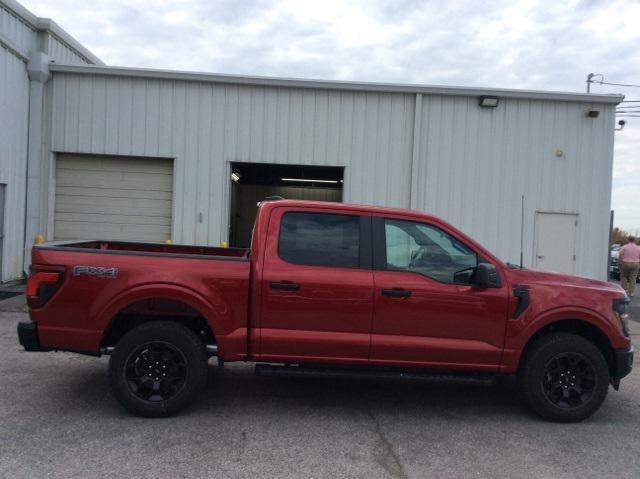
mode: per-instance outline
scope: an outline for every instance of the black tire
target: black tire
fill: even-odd
[[[522,361],[518,376],[519,389],[524,400],[535,413],[547,420],[557,422],[579,422],[589,417],[599,409],[608,392],[610,377],[608,365],[602,353],[593,343],[582,337],[567,333],[553,333],[544,336],[531,345]]]
[[[169,321],[153,321],[139,326],[124,335],[115,347],[109,363],[109,372],[111,387],[116,398],[125,408],[137,415],[148,417],[161,417],[173,415],[191,404],[206,384],[208,361],[205,346],[195,333],[182,325]]]

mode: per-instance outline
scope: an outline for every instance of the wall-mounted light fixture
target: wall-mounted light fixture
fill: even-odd
[[[624,127],[626,125],[626,121],[624,120],[619,120],[618,123],[619,127],[614,129],[616,130],[614,131],[621,131]]]
[[[588,110],[586,114],[587,117],[590,118],[598,118],[600,111],[596,110]]]
[[[499,97],[495,96],[481,96],[479,97],[479,101],[478,103],[480,107],[484,107],[493,108],[497,107],[499,102]]]
[[[231,177],[231,178],[234,182],[238,182],[240,178],[240,174],[236,172],[232,172]]]

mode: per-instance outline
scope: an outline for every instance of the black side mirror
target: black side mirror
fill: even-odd
[[[496,288],[501,286],[500,277],[494,264],[486,263],[479,263],[476,268],[473,280],[473,284],[478,287],[483,288]]]

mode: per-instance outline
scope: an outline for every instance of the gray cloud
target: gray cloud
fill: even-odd
[[[590,72],[604,73],[608,81],[640,84],[640,27],[640,3],[633,1],[572,0],[567,2],[503,1],[472,1],[366,0],[350,1],[260,0],[254,1],[208,0],[100,0],[89,2],[77,0],[23,0],[24,5],[38,15],[52,18],[110,65],[192,70],[225,73],[354,80],[584,91],[586,75]],[[624,131],[616,134],[613,201],[618,226],[640,230],[640,209],[637,205],[640,188],[640,120],[630,118]],[[630,99],[640,99],[640,89],[593,85],[593,91],[623,93]]]

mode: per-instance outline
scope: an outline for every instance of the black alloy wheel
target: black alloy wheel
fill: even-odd
[[[518,384],[523,399],[534,412],[544,419],[557,422],[576,422],[586,419],[598,410],[606,397],[610,381],[609,365],[600,349],[592,342],[584,337],[567,332],[553,332],[540,337],[527,347],[522,359],[518,373]]]
[[[185,384],[187,375],[186,359],[182,353],[170,344],[163,342],[151,342],[140,347],[128,358],[125,368],[125,378],[131,392],[144,401],[158,402],[165,401],[173,397],[181,391]]]
[[[127,409],[135,414],[148,417],[158,417],[169,416],[182,410],[192,403],[205,386],[208,372],[208,356],[203,342],[194,331],[177,322],[161,320],[144,323],[128,332],[118,341],[109,362],[109,375],[113,392],[117,400]]]
[[[586,403],[592,397],[596,384],[596,376],[594,368],[582,354],[573,352],[566,352],[559,354],[550,360],[545,367],[543,385],[544,391],[547,399],[560,408],[574,408]]]

